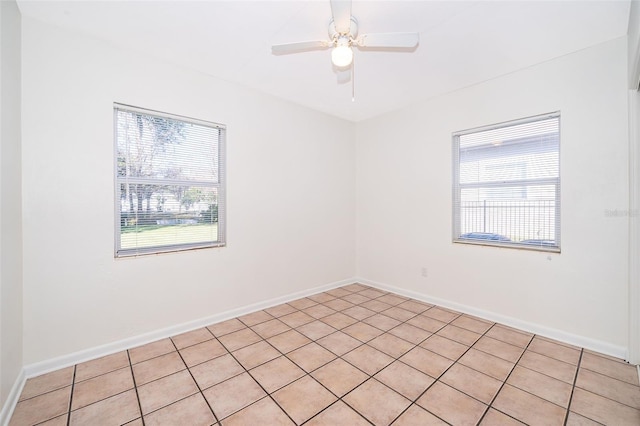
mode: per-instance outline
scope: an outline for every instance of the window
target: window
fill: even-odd
[[[553,251],[560,251],[560,216],[559,131],[560,113],[556,112],[486,127],[457,132],[453,134],[453,242],[495,245]]]
[[[116,233],[115,256],[120,257],[219,246],[225,245],[225,209],[224,164],[225,126],[217,124],[118,104],[114,104],[115,162],[115,199]]]

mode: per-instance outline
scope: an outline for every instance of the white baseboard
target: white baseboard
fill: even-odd
[[[4,426],[8,425],[14,410],[16,406],[23,388],[26,381],[26,376],[23,368],[16,379],[0,412],[0,425]]]
[[[24,368],[24,374],[27,379],[56,370],[132,348],[158,340],[173,336],[200,328],[233,318],[261,310],[297,299],[346,285],[354,283],[354,279],[346,279],[297,292],[234,309],[196,320],[168,327],[103,345],[72,353],[55,358],[27,365]]]
[[[626,360],[628,356],[628,351],[626,347],[621,346],[583,336],[577,335],[560,330],[525,321],[485,310],[430,296],[413,291],[373,281],[363,278],[356,278],[357,282],[401,295],[475,316],[535,334],[560,341],[562,342]]]

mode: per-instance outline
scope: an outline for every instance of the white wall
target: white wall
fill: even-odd
[[[23,322],[22,317],[22,242],[21,195],[20,100],[21,72],[20,62],[21,32],[21,20],[20,13],[14,1],[0,1],[0,260],[0,408],[4,405],[22,369]]]
[[[517,319],[521,325],[530,325],[538,330],[557,330],[575,337],[582,343],[610,352],[623,353],[627,346],[627,268],[628,221],[626,216],[608,217],[605,210],[628,210],[628,155],[626,38],[621,38],[477,85],[359,124],[357,130],[357,275],[366,279],[480,310],[490,315]],[[531,251],[453,244],[451,234],[452,132],[548,112],[561,110],[562,253],[558,255]],[[428,278],[421,277],[421,267],[428,268]]]
[[[25,365],[213,315],[224,311],[352,277],[354,273],[355,207],[355,130],[353,124],[221,81],[26,18],[23,22],[23,154],[24,244],[24,351]],[[228,247],[136,258],[114,259],[113,118],[113,101],[227,124],[227,207]]]
[[[640,1],[631,1],[630,8],[630,16],[628,30],[628,61],[629,83],[629,89],[638,90],[640,82]]]

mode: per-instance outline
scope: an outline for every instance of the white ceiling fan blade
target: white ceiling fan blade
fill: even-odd
[[[272,53],[276,55],[294,53],[304,51],[314,50],[325,49],[331,45],[330,41],[321,40],[319,41],[306,41],[275,45],[272,46]]]
[[[351,24],[351,0],[331,0],[331,7],[333,19],[336,31],[341,34],[346,34],[350,32]]]
[[[363,34],[357,38],[356,43],[359,47],[386,48],[411,48],[417,46],[419,42],[419,33],[375,33],[371,34]]]
[[[337,74],[337,83],[340,84],[345,84],[351,81],[351,68],[347,69],[345,69],[337,71],[336,76]]]

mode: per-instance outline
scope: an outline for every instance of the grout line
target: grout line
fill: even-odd
[[[145,421],[142,409],[139,395],[138,391],[138,387],[136,382],[135,375],[133,371],[133,368],[129,352],[129,350],[126,351],[129,364],[129,366],[131,374],[133,380],[134,388],[138,405],[140,412],[140,416],[143,426],[145,426]]]
[[[210,409],[214,417],[215,422],[218,424],[219,420],[213,409],[204,395],[201,388],[184,359],[181,352],[178,349],[173,339],[169,338],[175,349],[178,355],[189,373],[197,388],[200,394]],[[194,346],[198,344],[204,342],[200,342],[195,344],[187,347]],[[190,395],[180,400],[185,399],[193,395]],[[206,330],[213,336],[209,329]],[[168,405],[170,405],[179,401],[175,401],[172,403]],[[213,339],[217,340],[214,335]],[[207,342],[212,339],[203,341]]]
[[[71,409],[73,401],[73,393],[75,385],[76,370],[77,366],[78,365],[74,365],[73,369],[73,373],[71,389],[69,404],[68,410],[67,425],[68,426],[70,425]]]
[[[572,402],[573,402],[573,396],[576,386],[578,375],[580,370],[580,366],[584,352],[584,349],[581,349],[579,358],[576,369],[569,399],[569,404],[568,404],[563,425],[566,426]]]

